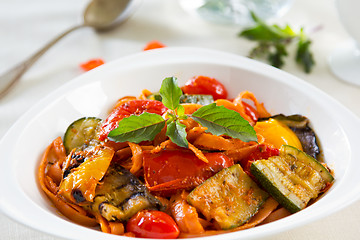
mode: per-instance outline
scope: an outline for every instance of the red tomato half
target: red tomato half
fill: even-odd
[[[212,78],[204,76],[197,76],[188,80],[182,88],[182,91],[186,94],[205,94],[212,95],[214,99],[214,100],[219,99],[226,99],[228,95],[227,91],[223,84],[214,78]]]
[[[152,100],[131,100],[113,109],[112,111],[102,124],[100,130],[100,134],[99,138],[101,141],[105,140],[111,130],[115,129],[118,125],[118,122],[124,118],[133,115],[139,115],[144,112],[154,113],[161,115],[165,113],[167,109],[160,101]]]
[[[155,154],[148,152],[143,152],[143,161],[145,180],[151,191],[158,191],[165,195],[171,194],[174,190],[185,189],[189,189],[195,187],[222,169],[232,166],[234,163],[232,159],[221,153],[204,153],[209,162],[206,163],[196,157],[194,153],[190,151],[178,150],[165,150]]]
[[[250,154],[247,158],[241,160],[240,163],[240,164],[246,173],[248,173],[248,175],[251,175],[250,170],[251,165],[254,161],[263,159],[267,159],[270,157],[274,156],[278,156],[280,152],[279,149],[276,148],[266,144],[262,144],[258,145],[255,151]]]
[[[176,223],[169,215],[165,213],[160,211],[150,210],[143,210],[134,215],[127,223],[126,227],[126,231],[134,233],[136,237],[143,238],[149,238],[168,239],[177,238],[180,232],[178,227]]]
[[[244,106],[245,112],[256,124],[257,120],[258,122],[259,114],[256,109],[249,104],[243,101],[242,100],[243,107]]]

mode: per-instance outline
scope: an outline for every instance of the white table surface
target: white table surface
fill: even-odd
[[[82,62],[94,58],[101,57],[107,62],[134,53],[140,52],[147,42],[156,39],[169,46],[183,46],[202,47],[226,51],[245,56],[253,45],[248,41],[237,37],[237,33],[242,29],[238,26],[228,26],[211,24],[190,16],[181,9],[176,0],[144,0],[131,18],[119,28],[107,33],[99,34],[91,29],[86,28],[78,30],[61,41],[37,62],[10,94],[0,101],[0,137],[4,135],[7,129],[29,108],[50,92],[83,72],[78,66]],[[0,74],[38,49],[55,36],[70,27],[81,22],[81,15],[87,0],[63,0],[59,1],[51,0],[0,0]],[[316,62],[316,66],[311,74],[305,74],[296,65],[290,55],[284,70],[297,76],[321,89],[335,98],[360,117],[360,87],[348,84],[334,77],[327,64],[327,59],[330,53],[340,44],[348,40],[349,36],[345,31],[339,21],[333,1],[329,0],[296,0],[288,13],[276,21],[280,25],[287,23],[296,27],[303,26],[307,29],[322,28],[311,35],[313,42],[312,48]],[[292,240],[319,239],[360,239],[360,201],[341,210],[337,213],[315,222],[268,238],[269,240],[282,239]],[[19,224],[0,214],[0,240],[6,240],[59,239],[41,233]]]

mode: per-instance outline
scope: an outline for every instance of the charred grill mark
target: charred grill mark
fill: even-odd
[[[78,189],[73,189],[72,191],[72,195],[78,204],[79,203],[84,202],[86,200],[83,195],[81,191]]]
[[[144,192],[136,192],[134,193],[129,197],[124,200],[124,201],[117,205],[117,207],[121,208],[122,209],[124,208],[122,207],[132,199],[140,197],[144,197],[144,198],[146,197],[146,193]]]

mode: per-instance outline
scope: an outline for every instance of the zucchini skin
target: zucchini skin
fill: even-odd
[[[263,173],[263,170],[259,169],[255,164],[252,164],[250,168],[251,173],[257,178],[263,187],[263,188],[267,190],[267,191],[276,201],[290,212],[295,213],[301,210],[302,208],[289,199],[288,198],[284,193],[278,189],[280,188],[275,187],[272,181],[270,181],[268,177],[266,177]],[[262,176],[263,175],[263,177],[259,177]]]
[[[255,177],[267,192],[271,194],[282,206],[292,213],[297,212],[305,208],[310,200],[317,197],[325,186],[334,181],[334,177],[330,173],[321,163],[304,152],[288,145],[283,145],[280,150],[280,156],[272,157],[266,160],[258,160],[252,163],[250,170]]]
[[[259,188],[255,182],[245,173],[239,164],[234,165],[224,169],[219,172],[194,189],[187,197],[187,201],[198,210],[209,220],[214,219],[221,229],[231,229],[239,226],[247,222],[252,216],[256,214],[259,209],[264,203],[269,196],[268,193]]]
[[[98,141],[98,126],[102,120],[100,118],[92,117],[83,117],[75,121],[70,124],[65,132],[64,137],[63,143],[67,154],[69,154],[74,148],[83,149],[90,145],[92,140]]]

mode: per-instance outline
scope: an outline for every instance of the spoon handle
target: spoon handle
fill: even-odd
[[[78,25],[69,29],[56,37],[52,40],[50,42],[27,59],[22,62],[21,62],[0,76],[0,99],[2,99],[15,85],[19,81],[22,76],[40,57],[57,42],[70,33],[75,30],[85,26],[86,25]]]

